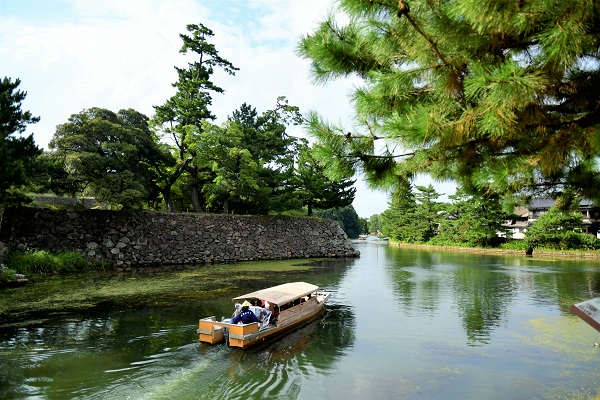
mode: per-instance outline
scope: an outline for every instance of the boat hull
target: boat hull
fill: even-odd
[[[301,327],[317,318],[323,312],[325,303],[330,294],[326,293],[295,306],[280,313],[276,324],[272,324],[261,329],[259,323],[241,324],[233,324],[216,320],[214,316],[206,318],[200,320],[198,332],[200,341],[211,344],[219,343],[225,341],[230,347],[246,348],[260,344],[277,338]]]

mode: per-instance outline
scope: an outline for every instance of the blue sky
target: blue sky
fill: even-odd
[[[240,69],[233,77],[223,74],[214,74],[215,82],[227,91],[222,95],[214,94],[212,110],[219,124],[245,101],[261,112],[274,107],[278,96],[285,96],[304,113],[314,109],[332,122],[350,125],[352,112],[348,99],[349,91],[358,82],[338,81],[319,86],[314,84],[309,74],[309,62],[296,57],[295,51],[299,38],[312,31],[332,7],[333,0],[30,0],[0,0],[0,72],[2,76],[21,79],[20,89],[29,92],[22,108],[41,118],[41,122],[30,127],[39,146],[46,148],[58,124],[66,122],[69,116],[91,107],[101,107],[116,111],[123,108],[133,108],[149,116],[153,114],[153,105],[160,105],[174,93],[171,84],[177,79],[174,66],[185,66],[186,60],[178,51],[181,45],[179,35],[188,23],[201,23],[214,31],[213,42],[221,55]],[[387,207],[387,196],[385,192],[370,191],[359,179],[354,207],[362,218],[383,212]],[[293,127],[291,134],[304,136],[303,128]]]

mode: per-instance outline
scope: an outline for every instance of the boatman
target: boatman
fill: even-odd
[[[250,303],[246,300],[242,305],[241,312],[232,319],[231,322],[232,324],[236,324],[240,322],[240,321],[244,324],[248,324],[254,322],[258,322],[258,320],[255,314],[249,309],[250,305]]]

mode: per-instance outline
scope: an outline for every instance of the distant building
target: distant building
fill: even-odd
[[[556,204],[555,200],[550,198],[535,198],[525,207],[516,207],[514,211],[515,216],[504,225],[509,231],[513,239],[524,239],[525,233],[530,226],[534,224],[537,219],[548,211],[552,207]],[[594,205],[592,200],[582,199],[577,210],[582,214],[583,222],[582,231],[594,235],[600,238],[600,207]]]

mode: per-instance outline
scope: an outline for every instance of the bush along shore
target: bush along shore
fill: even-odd
[[[390,245],[399,247],[435,249],[447,251],[479,253],[500,254],[507,254],[523,256],[531,256],[531,254],[527,254],[527,249],[521,245],[512,245],[497,247],[477,247],[454,245],[443,245],[421,244],[397,242],[390,240]],[[560,257],[571,258],[594,259],[600,260],[600,251],[590,250],[586,251],[582,250],[563,250],[540,248],[535,248],[533,255],[537,257]]]
[[[0,245],[2,247],[0,259],[0,287],[8,287],[21,285],[28,282],[27,277],[31,275],[39,275],[43,276],[52,275],[60,275],[73,272],[78,272],[98,267],[98,263],[90,263],[82,256],[75,252],[68,252],[53,253],[43,250],[38,250],[30,252],[14,251],[8,251],[4,245]]]

